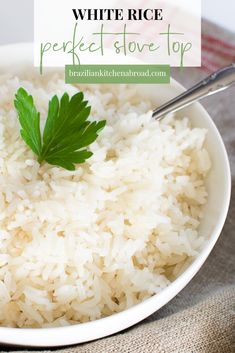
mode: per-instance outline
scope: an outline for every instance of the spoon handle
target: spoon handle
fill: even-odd
[[[209,76],[191,88],[181,94],[153,111],[153,117],[158,120],[168,113],[177,111],[200,99],[213,94],[221,91],[229,87],[235,83],[235,63],[230,64],[232,65],[223,68],[213,73]]]

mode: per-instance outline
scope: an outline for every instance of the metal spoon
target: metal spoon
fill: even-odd
[[[165,115],[171,112],[175,112],[191,104],[192,103],[205,97],[221,91],[229,87],[235,83],[235,63],[230,64],[232,65],[223,68],[213,73],[209,76],[200,82],[178,96],[169,101],[153,111],[153,117],[158,120],[162,119]]]

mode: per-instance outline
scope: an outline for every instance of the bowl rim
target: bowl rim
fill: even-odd
[[[210,253],[219,237],[225,221],[229,207],[231,192],[231,174],[228,156],[221,136],[211,117],[200,103],[194,103],[200,113],[203,114],[210,123],[213,128],[223,156],[226,178],[226,184],[224,188],[224,205],[222,205],[220,216],[211,236],[208,240],[200,253],[179,277],[160,292],[145,300],[121,312],[113,314],[107,317],[84,323],[80,323],[68,326],[61,327],[39,328],[22,328],[0,327],[0,343],[9,345],[33,347],[56,347],[82,343],[102,338],[121,331],[139,322],[153,313],[157,310],[165,305],[181,291],[197,273]],[[14,63],[17,64],[17,55],[15,55],[20,49],[20,57],[28,61],[32,51],[33,43],[19,43],[0,46],[0,71],[2,65],[6,68]],[[186,89],[171,77],[171,84],[180,92]],[[12,56],[8,58],[6,52]]]

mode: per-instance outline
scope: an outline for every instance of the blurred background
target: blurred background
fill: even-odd
[[[33,42],[33,0],[0,0],[0,45],[18,42]],[[231,31],[235,33],[235,22],[234,18],[235,14],[235,0],[202,0],[202,16],[207,19]]]

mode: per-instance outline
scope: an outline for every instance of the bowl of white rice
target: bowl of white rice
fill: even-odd
[[[184,88],[172,79],[170,85],[65,85],[63,74],[58,70],[48,71],[42,77],[32,64],[32,46],[20,44],[0,48],[0,343],[24,346],[61,346],[89,341],[113,334],[133,325],[155,312],[179,293],[198,271],[210,253],[219,236],[227,214],[230,197],[230,172],[228,158],[221,136],[209,115],[198,102],[174,115],[169,115],[160,122],[153,120],[151,110],[182,92]],[[48,101],[55,94],[61,97],[65,91],[71,96],[81,90],[91,106],[91,119],[106,120],[106,126],[98,138],[90,147],[94,155],[72,172],[49,164],[39,165],[32,151],[28,148],[19,135],[19,123],[13,103],[15,92],[22,86],[33,95],[37,107],[45,120]]]

